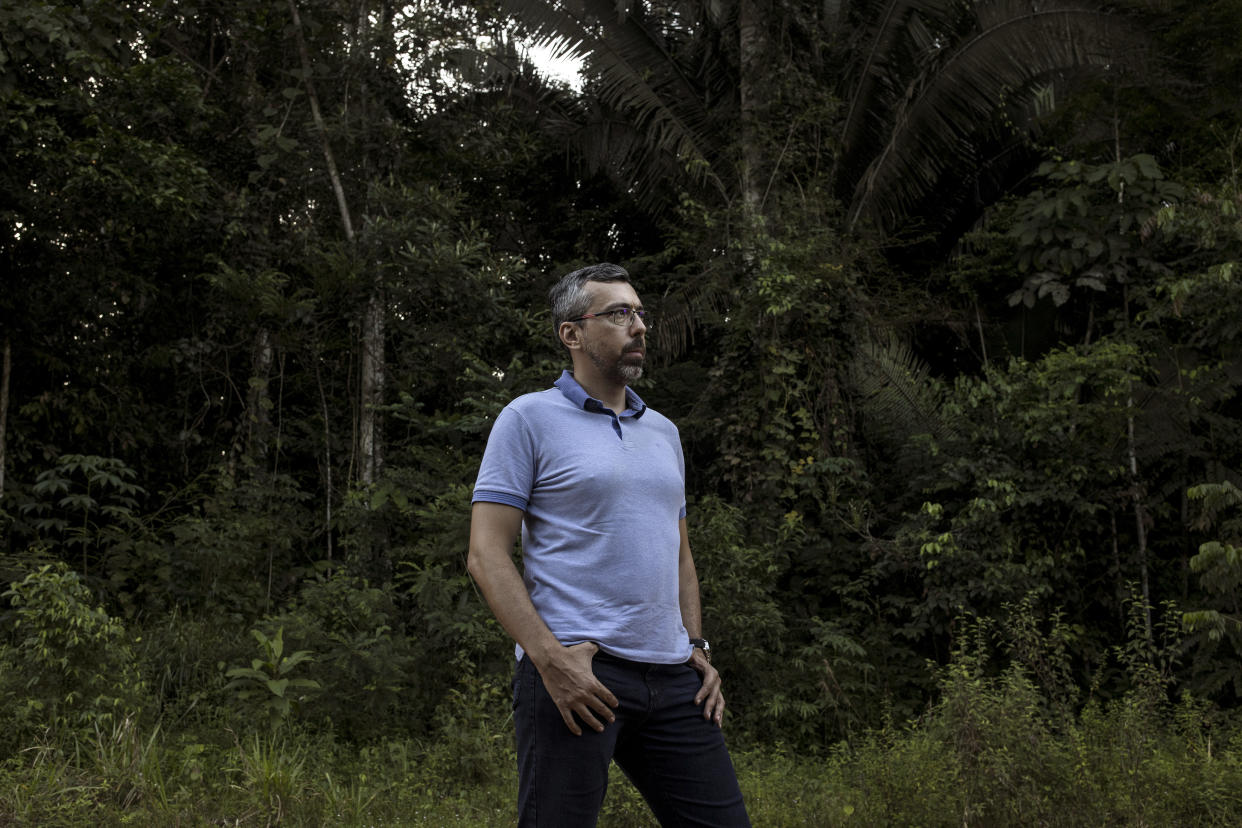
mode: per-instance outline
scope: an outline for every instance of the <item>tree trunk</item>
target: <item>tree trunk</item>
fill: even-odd
[[[1127,447],[1136,530],[1137,555],[1140,572],[1140,586],[1144,607],[1145,633],[1148,643],[1154,641],[1147,547],[1147,517],[1138,476],[1133,408],[1134,399],[1131,391],[1128,401],[1129,412],[1127,419]]]
[[[270,331],[264,326],[260,326],[255,332],[252,344],[250,373],[246,380],[246,391],[242,403],[243,409],[228,453],[227,472],[230,479],[236,479],[239,459],[243,470],[252,470],[262,465],[267,453],[270,434],[270,412],[273,406],[270,397],[270,372],[273,359],[273,350]]]
[[[1131,379],[1127,389],[1127,435],[1126,442],[1132,504],[1135,518],[1136,544],[1136,555],[1140,572],[1140,584],[1142,599],[1144,603],[1143,612],[1146,640],[1150,645],[1154,640],[1149,578],[1147,538],[1147,514],[1143,499],[1143,490],[1139,480],[1136,448],[1133,382]],[[1113,124],[1115,159],[1118,164],[1121,160],[1119,114],[1115,104]],[[1123,284],[1123,325],[1129,327],[1129,308],[1128,285]],[[1125,197],[1125,180],[1121,179],[1117,195],[1118,205],[1123,204]]]
[[[7,415],[9,404],[11,368],[11,339],[5,337],[0,365],[0,501],[3,500],[5,481],[6,455]]]
[[[322,147],[330,180],[337,203],[347,240],[352,244],[354,240],[354,228],[342,182],[328,137],[328,133],[322,115],[316,90],[313,81],[311,61],[302,31],[302,26],[296,0],[288,0],[293,22],[293,27],[301,63],[305,89],[307,93],[313,121],[321,137]]]
[[[756,132],[762,116],[761,109],[762,92],[760,78],[762,71],[763,43],[763,21],[757,0],[739,0],[738,13],[740,68],[739,88],[741,131],[741,185],[743,204],[749,225],[758,221],[762,204],[762,154]]]
[[[267,456],[271,434],[271,411],[273,407],[270,392],[270,375],[273,362],[273,350],[270,331],[265,327],[260,327],[255,334],[252,366],[247,397],[247,455],[259,467]]]
[[[385,376],[384,365],[384,309],[379,285],[373,291],[365,312],[362,339],[360,390],[360,427],[359,431],[360,481],[363,485],[373,484],[381,471],[383,458],[383,448],[380,430],[381,421],[379,409],[383,402]]]
[[[384,342],[384,307],[382,283],[376,278],[363,317],[361,336],[361,377],[358,409],[359,431],[359,481],[367,486],[374,482],[382,465],[383,447],[379,419],[385,381]],[[342,181],[331,146],[312,77],[312,65],[304,37],[296,0],[288,0],[304,81],[313,121],[321,138],[323,154],[346,238],[352,249],[355,239],[354,225]]]
[[[330,421],[330,413],[321,375],[318,357],[315,361],[315,375],[321,401],[323,422],[323,448],[325,487],[324,508],[324,529],[326,540],[326,560],[333,561],[332,520],[332,502],[333,486]]]

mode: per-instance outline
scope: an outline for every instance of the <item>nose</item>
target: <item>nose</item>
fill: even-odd
[[[636,326],[640,332],[645,332],[647,328],[645,321],[635,312],[631,317],[630,329],[633,330]]]

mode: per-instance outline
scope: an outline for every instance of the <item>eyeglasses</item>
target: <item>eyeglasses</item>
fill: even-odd
[[[621,307],[616,309],[595,313],[587,314],[567,321],[574,322],[595,318],[606,318],[615,325],[628,328],[637,319],[641,319],[647,328],[652,327],[652,317],[649,311],[636,309],[628,307]]]

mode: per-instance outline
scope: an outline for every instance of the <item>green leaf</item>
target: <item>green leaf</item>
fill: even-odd
[[[309,651],[301,650],[293,653],[279,662],[279,674],[283,675],[291,670],[299,664],[305,661],[313,660],[313,654]]]

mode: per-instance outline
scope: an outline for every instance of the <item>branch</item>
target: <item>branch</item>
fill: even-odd
[[[352,243],[354,239],[353,224],[340,177],[328,139],[328,135],[312,80],[310,57],[304,40],[300,18],[295,0],[287,0],[293,21],[293,26],[302,66],[304,82],[310,104],[313,121],[320,132],[326,164],[337,202],[347,239]]]

